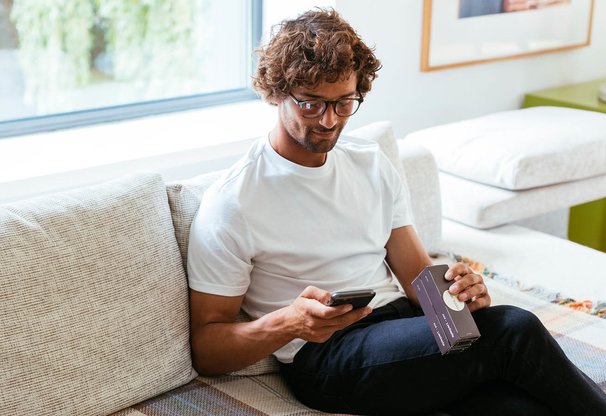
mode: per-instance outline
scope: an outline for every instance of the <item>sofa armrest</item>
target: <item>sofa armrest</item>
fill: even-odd
[[[403,166],[407,184],[409,189],[415,227],[426,249],[430,253],[437,249],[441,240],[442,227],[440,187],[437,164],[431,152],[422,146],[399,139],[398,144],[399,156]]]

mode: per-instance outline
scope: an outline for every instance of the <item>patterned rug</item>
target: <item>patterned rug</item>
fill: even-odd
[[[520,281],[508,276],[504,276],[488,268],[483,262],[472,259],[468,257],[452,253],[447,254],[452,260],[466,264],[483,277],[498,281],[506,285],[517,289],[550,302],[592,315],[606,319],[606,301],[598,301],[594,303],[590,300],[586,300],[574,299],[542,287],[525,285]]]

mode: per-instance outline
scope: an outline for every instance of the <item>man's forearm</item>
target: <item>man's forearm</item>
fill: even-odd
[[[228,298],[191,291],[192,307],[192,345],[194,366],[199,373],[207,375],[220,374],[240,370],[268,356],[296,338],[311,342],[324,342],[336,332],[352,324],[372,312],[370,307],[352,309],[352,305],[327,306],[326,303],[330,296],[330,292],[308,285],[290,305],[267,314],[252,322],[234,322],[242,298]]]
[[[281,320],[280,310],[251,322],[221,323],[209,323],[192,333],[192,351],[194,368],[201,374],[208,375],[221,374],[242,369],[268,356],[295,338],[286,333],[280,322]]]
[[[404,226],[393,230],[386,246],[387,253],[386,260],[390,268],[397,278],[405,292],[407,296],[414,304],[419,305],[416,294],[412,288],[412,282],[417,275],[424,267],[432,264],[431,259],[423,247],[421,242],[412,226]]]

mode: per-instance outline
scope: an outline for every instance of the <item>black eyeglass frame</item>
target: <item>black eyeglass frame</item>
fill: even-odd
[[[320,102],[324,104],[324,108],[318,115],[310,116],[305,116],[302,112],[301,115],[302,117],[310,119],[320,118],[324,115],[329,105],[333,105],[333,110],[337,116],[342,117],[350,117],[356,113],[359,109],[364,100],[363,96],[355,97],[341,98],[337,100],[310,99],[308,100],[298,100],[292,93],[288,93],[290,97],[300,110],[302,110],[302,106],[306,103],[311,102]],[[336,104],[341,101],[357,101],[358,105],[354,112],[348,115],[340,115],[337,111]]]

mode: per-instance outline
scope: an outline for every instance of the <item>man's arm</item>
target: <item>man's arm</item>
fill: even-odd
[[[228,297],[208,294],[190,290],[191,338],[193,361],[194,368],[201,374],[210,375],[239,370],[266,357],[297,337],[309,342],[324,342],[335,332],[355,322],[370,313],[370,307],[351,310],[351,305],[332,307],[324,305],[331,293],[311,286],[305,289],[290,306],[277,310],[251,322],[234,322],[239,310],[244,296]]]
[[[419,303],[411,284],[414,279],[425,267],[433,264],[412,226],[406,226],[393,229],[386,245],[387,254],[386,259],[387,263],[400,282],[409,299],[418,305]],[[477,274],[470,268],[462,263],[456,263],[448,269],[445,277],[449,280],[454,280],[454,284],[448,289],[450,293],[457,296],[459,300],[467,302],[469,309],[473,311],[490,306],[491,298],[481,276]]]
[[[398,279],[404,290],[408,298],[417,305],[419,305],[418,299],[412,287],[412,282],[424,267],[432,265],[432,261],[423,246],[412,225],[401,227],[392,230],[390,237],[386,245],[386,261],[392,271]]]

